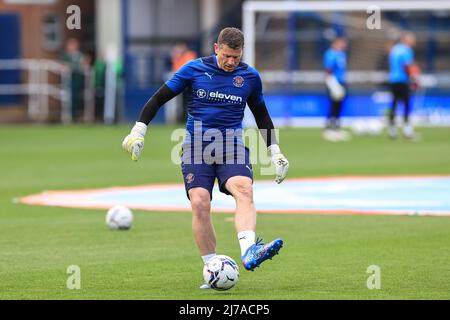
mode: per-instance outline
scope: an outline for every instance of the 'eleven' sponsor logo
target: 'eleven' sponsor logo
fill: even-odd
[[[240,103],[244,102],[242,97],[230,94],[223,93],[216,90],[217,91],[207,91],[203,89],[198,89],[196,93],[198,97],[202,99],[206,98],[209,100],[217,100],[231,102]]]

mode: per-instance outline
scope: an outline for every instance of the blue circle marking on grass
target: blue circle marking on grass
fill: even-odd
[[[333,214],[373,214],[450,216],[450,176],[419,176],[417,177],[348,177],[326,178],[312,178],[288,180],[279,185],[272,181],[256,181],[254,185],[254,200],[258,212],[277,213],[310,213]],[[37,205],[100,209],[106,209],[119,204],[135,209],[158,211],[191,211],[190,203],[186,197],[184,186],[180,184],[154,185],[132,187],[118,187],[102,189],[65,191],[51,191],[22,198],[19,202]],[[233,212],[235,208],[235,203],[233,198],[219,192],[216,185],[213,192],[212,210],[219,212]]]

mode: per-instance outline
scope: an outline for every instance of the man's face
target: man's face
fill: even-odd
[[[79,47],[80,47],[78,40],[74,39],[69,39],[66,46],[66,51],[69,53],[75,53],[79,51]]]
[[[415,47],[416,43],[416,39],[415,36],[411,35],[407,35],[406,37],[405,35],[404,42],[405,44],[412,48]]]
[[[214,46],[218,64],[221,69],[227,72],[233,72],[240,62],[242,57],[243,52],[242,48],[237,49],[233,49],[229,47],[225,44],[219,45],[215,42]]]

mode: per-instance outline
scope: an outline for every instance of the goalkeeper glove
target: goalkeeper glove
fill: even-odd
[[[331,96],[334,101],[339,101],[343,99],[345,95],[345,88],[339,83],[334,75],[327,75],[326,78],[326,84],[330,92]]]
[[[287,174],[289,166],[289,162],[281,152],[281,151],[278,145],[274,144],[269,147],[269,151],[271,152],[271,156],[273,164],[275,165],[276,173],[276,178],[275,182],[279,184],[284,180]]]
[[[130,154],[133,161],[137,161],[142,153],[144,146],[144,139],[147,129],[147,125],[141,122],[136,122],[129,135],[126,136],[122,143],[122,146],[125,151]]]

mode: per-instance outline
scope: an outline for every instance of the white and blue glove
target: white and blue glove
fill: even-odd
[[[331,98],[335,101],[339,101],[343,99],[346,93],[345,91],[345,87],[339,83],[335,76],[333,75],[327,75],[326,78],[326,84],[330,92]]]
[[[125,151],[130,154],[133,161],[137,161],[142,153],[144,146],[144,139],[147,129],[147,125],[141,122],[136,122],[129,135],[126,136],[122,143],[122,146]]]
[[[289,164],[289,163],[285,156],[282,154],[280,149],[278,145],[274,144],[268,147],[271,154],[271,158],[273,163],[275,167],[276,174],[276,178],[275,182],[279,184],[284,180],[288,172]]]

